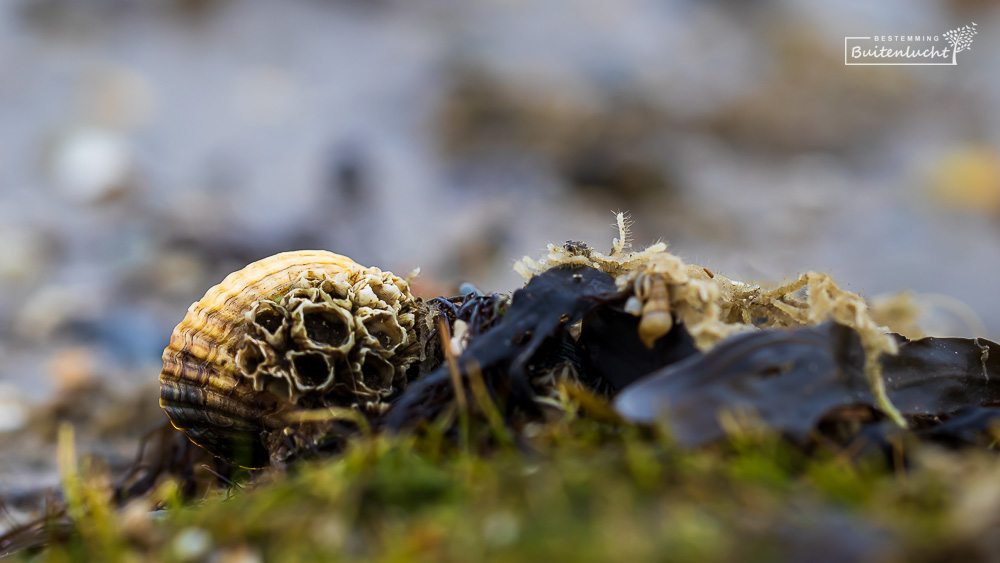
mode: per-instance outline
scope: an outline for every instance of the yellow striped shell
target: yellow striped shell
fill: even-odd
[[[407,367],[424,357],[417,321],[424,307],[411,296],[407,282],[389,272],[364,267],[343,256],[324,251],[284,252],[253,263],[229,275],[194,304],[174,331],[163,355],[160,404],[175,427],[185,432],[191,440],[215,455],[244,466],[259,467],[295,452],[276,453],[276,443],[288,443],[281,434],[302,434],[288,425],[288,412],[335,405],[366,409],[379,404],[405,387]],[[311,438],[320,439],[323,432],[311,429]]]

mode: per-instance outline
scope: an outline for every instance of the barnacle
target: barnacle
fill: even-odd
[[[880,408],[901,426],[906,424],[887,396],[878,358],[884,354],[896,354],[897,344],[887,329],[873,320],[867,304],[859,295],[840,289],[829,275],[809,271],[792,282],[770,290],[727,278],[700,266],[687,264],[679,257],[667,251],[667,244],[660,242],[640,251],[628,251],[628,221],[624,214],[618,212],[616,221],[619,232],[609,255],[581,243],[569,242],[561,246],[550,244],[546,255],[539,261],[524,256],[514,267],[523,277],[528,278],[554,267],[577,265],[594,267],[613,276],[620,291],[631,296],[625,309],[640,316],[639,337],[647,347],[669,332],[675,322],[683,324],[701,350],[708,350],[727,337],[765,327],[786,328],[817,325],[827,320],[833,320],[855,329],[860,335],[866,358],[865,371]]]
[[[357,268],[332,273],[306,269],[290,286],[287,295],[254,302],[245,316],[246,336],[235,357],[237,366],[251,378],[256,391],[268,390],[295,403],[301,403],[334,395],[369,401],[378,401],[390,395],[405,382],[405,369],[419,358],[416,347],[406,348],[406,344],[416,342],[412,299],[403,280],[388,272],[382,272],[376,268]]]
[[[330,434],[332,426],[315,420],[306,425],[289,422],[304,410],[347,406],[363,412],[384,410],[387,400],[406,387],[408,368],[425,359],[430,323],[425,306],[411,295],[406,281],[391,273],[364,267],[343,256],[323,251],[284,252],[254,263],[231,275],[191,306],[184,320],[177,326],[163,355],[160,402],[174,425],[215,455],[250,467],[279,462]]]

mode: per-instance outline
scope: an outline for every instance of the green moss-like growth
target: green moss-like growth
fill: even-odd
[[[66,484],[73,532],[68,540],[43,550],[41,560],[130,560],[195,561],[241,556],[278,561],[370,560],[375,561],[760,561],[800,559],[819,553],[840,560],[932,560],[988,558],[997,541],[990,531],[1000,519],[996,479],[1000,463],[989,451],[955,454],[915,444],[904,446],[914,464],[904,474],[884,456],[858,457],[859,444],[842,450],[804,452],[767,433],[742,434],[709,448],[685,451],[675,446],[668,431],[624,425],[609,418],[579,416],[564,392],[564,417],[526,430],[527,449],[511,445],[484,423],[471,423],[469,443],[493,442],[491,451],[469,451],[432,428],[419,437],[369,437],[357,439],[340,457],[300,464],[293,473],[266,473],[249,482],[194,502],[181,500],[169,481],[151,496],[118,510],[109,510],[101,479],[83,479],[69,472]]]

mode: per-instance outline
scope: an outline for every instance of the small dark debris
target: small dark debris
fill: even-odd
[[[563,248],[567,251],[574,254],[579,255],[583,255],[587,253],[590,247],[585,243],[586,242],[569,240],[564,243]]]

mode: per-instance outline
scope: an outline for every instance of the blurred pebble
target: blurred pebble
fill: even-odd
[[[205,557],[212,547],[212,538],[206,531],[198,528],[191,527],[185,529],[178,533],[172,543],[172,549],[175,557],[181,561],[192,561]]]
[[[60,195],[73,203],[94,203],[111,198],[124,192],[130,184],[134,170],[133,156],[126,140],[120,135],[105,129],[83,127],[69,132],[57,144],[52,159],[52,173]]]
[[[484,292],[477,287],[473,284],[469,282],[462,282],[459,287],[459,295],[465,295],[472,294],[478,296],[484,295]]]
[[[95,371],[96,361],[95,355],[90,349],[82,347],[74,347],[55,352],[48,363],[49,373],[58,395],[71,395],[92,388],[98,384]]]
[[[151,507],[148,499],[140,498],[129,503],[120,511],[120,529],[124,536],[135,542],[142,544],[149,544],[151,539],[155,537],[156,531],[153,526],[150,516]]]
[[[1000,213],[1000,152],[996,147],[988,145],[969,145],[952,150],[934,163],[929,172],[927,180],[930,195],[936,202],[955,208],[988,213]]]
[[[27,423],[28,417],[28,410],[27,406],[14,387],[5,385],[0,385],[0,433],[14,431],[20,429]]]
[[[29,294],[23,299],[21,309],[16,313],[15,328],[16,332],[25,338],[42,340],[50,337],[61,326],[70,319],[92,313],[98,304],[92,300],[88,300],[85,295],[66,286],[53,284],[44,286]]]
[[[0,239],[3,243],[0,247],[0,280],[7,281],[22,281],[36,275],[41,271],[49,257],[48,247],[42,235],[36,230],[23,229],[5,225],[0,225]]]

